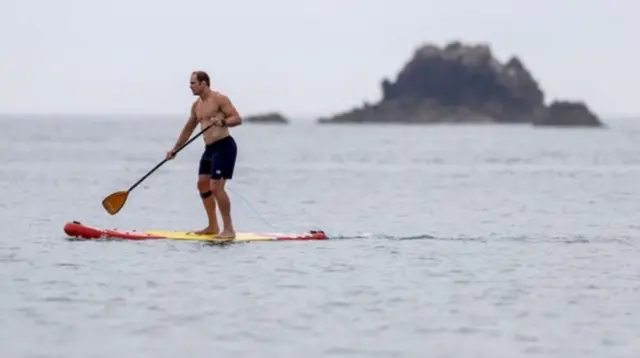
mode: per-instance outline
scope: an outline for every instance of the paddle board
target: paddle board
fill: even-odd
[[[200,241],[223,242],[281,241],[304,240],[324,240],[328,238],[323,231],[316,230],[300,233],[262,233],[242,232],[236,233],[235,239],[231,240],[217,238],[213,235],[201,235],[188,232],[165,230],[132,230],[110,229],[101,228],[85,225],[75,220],[64,225],[64,232],[71,237],[79,239],[113,239],[136,240],[164,239],[171,240]]]

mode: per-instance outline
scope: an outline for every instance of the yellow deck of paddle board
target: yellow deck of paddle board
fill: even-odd
[[[214,235],[201,235],[188,232],[174,231],[148,230],[143,231],[148,234],[161,236],[171,240],[184,240],[207,241],[225,241],[229,239],[218,238]],[[232,241],[237,242],[260,241],[267,241],[276,239],[272,236],[268,236],[252,233],[236,233],[235,239]]]

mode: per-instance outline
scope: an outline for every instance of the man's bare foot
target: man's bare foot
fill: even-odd
[[[193,234],[200,235],[217,235],[219,231],[219,229],[214,227],[206,227],[206,228],[201,230],[192,232]]]
[[[215,237],[217,238],[215,239],[234,239],[235,237],[235,232],[231,230],[226,230],[226,229]]]

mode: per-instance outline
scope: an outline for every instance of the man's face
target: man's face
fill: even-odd
[[[196,95],[200,95],[205,84],[204,82],[198,82],[198,81],[195,74],[190,76],[190,90],[191,88],[193,94]]]

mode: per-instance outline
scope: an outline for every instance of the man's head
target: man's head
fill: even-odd
[[[206,72],[202,71],[195,71],[191,74],[190,81],[190,87],[194,95],[200,95],[210,88],[210,80],[209,76]]]

